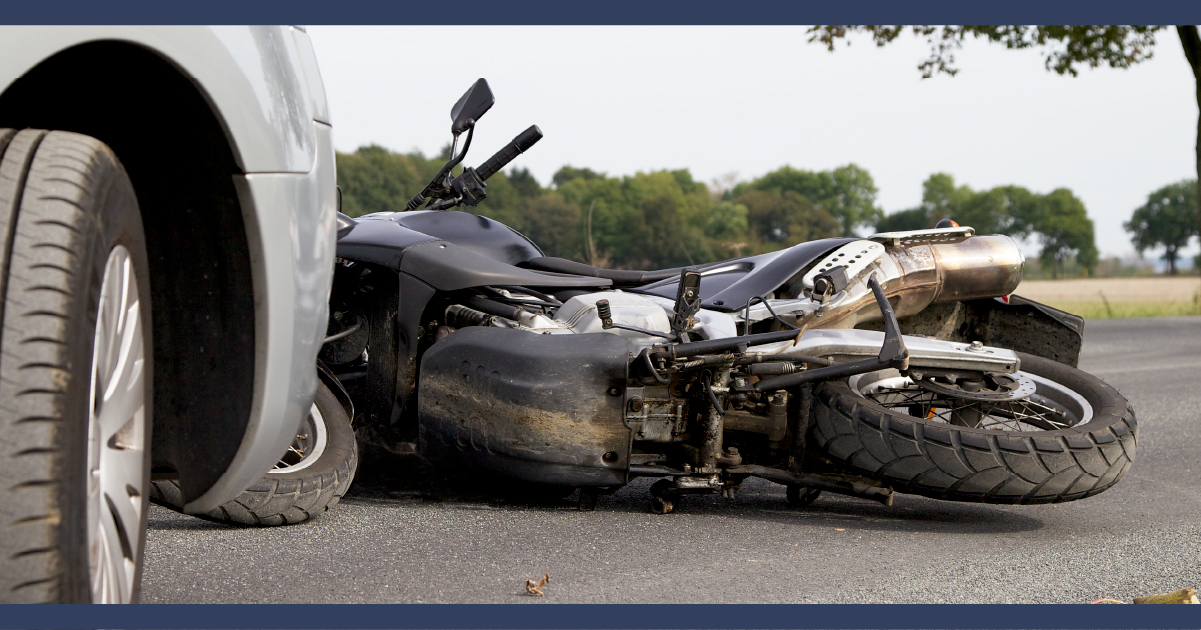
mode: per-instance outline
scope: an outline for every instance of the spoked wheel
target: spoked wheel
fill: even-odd
[[[880,406],[931,422],[1002,431],[1028,432],[1066,429],[1091,420],[1093,413],[1091,406],[1083,397],[1061,384],[1032,374],[999,375],[974,381],[951,382],[931,377],[917,382],[892,370],[854,377],[850,381],[851,387]]]
[[[1108,384],[1081,371],[1043,358],[1019,353],[1022,372],[977,380],[911,379],[894,370],[884,370],[824,384],[815,390],[815,443],[833,457],[863,474],[885,481],[899,491],[952,500],[998,503],[1041,503],[1067,501],[1094,495],[1113,485],[1127,471],[1135,455],[1138,426],[1126,400]]]
[[[102,279],[91,370],[87,470],[87,535],[92,601],[98,603],[117,603],[130,600],[139,571],[139,559],[131,550],[142,548],[144,538],[146,467],[145,361],[147,349],[143,342],[143,322],[139,314],[140,295],[129,250],[118,244],[109,254]]]
[[[327,386],[321,383],[310,411],[298,428],[292,442],[275,466],[238,497],[199,517],[209,520],[247,525],[271,526],[300,523],[325,512],[338,502],[350,486],[358,466],[357,447],[352,427],[344,409]],[[177,482],[173,480],[153,481],[152,501],[176,510],[182,510],[182,496]]]

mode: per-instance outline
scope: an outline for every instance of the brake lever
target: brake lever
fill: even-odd
[[[455,196],[457,197],[446,199],[441,199],[432,203],[424,209],[427,210],[444,210],[458,205],[462,200],[462,196]]]

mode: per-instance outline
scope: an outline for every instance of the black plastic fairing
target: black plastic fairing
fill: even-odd
[[[544,255],[531,240],[507,226],[490,218],[460,211],[414,211],[392,214],[390,219],[405,227],[455,244],[482,256],[513,265]]]
[[[716,310],[730,312],[740,309],[753,297],[764,297],[786,284],[810,264],[832,250],[856,239],[850,238],[832,238],[802,243],[781,251],[779,255],[764,264],[756,266],[741,279],[704,301],[704,307]]]
[[[612,281],[606,279],[539,272],[523,269],[481,255],[466,248],[443,241],[433,241],[408,248],[400,262],[400,270],[422,280],[440,291],[451,291],[473,287],[492,285],[514,285],[534,287],[589,287],[602,288],[611,286]]]
[[[744,307],[748,300],[754,297],[763,297],[779,289],[795,277],[809,265],[834,249],[856,239],[848,238],[833,238],[802,243],[781,251],[731,261],[706,268],[702,273],[700,289],[704,308],[724,312],[734,312]],[[674,299],[678,280],[670,279],[642,287],[640,291]]]
[[[360,219],[343,233],[341,229],[336,248],[336,255],[341,258],[378,265],[394,270],[399,268],[402,255],[406,249],[421,243],[438,240],[435,236],[417,231],[391,220],[373,217]]]
[[[458,330],[432,346],[421,360],[418,398],[420,451],[428,458],[455,465],[483,469],[526,481],[552,485],[619,486],[627,482],[631,434],[623,422],[624,394],[630,348],[628,340],[613,334],[545,335],[492,327],[472,327]]]

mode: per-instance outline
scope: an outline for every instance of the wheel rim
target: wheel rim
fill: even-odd
[[[268,474],[276,474],[291,473],[308,467],[320,459],[328,443],[328,435],[323,416],[315,403],[311,407],[310,413],[301,425],[288,450]]]
[[[847,382],[856,393],[896,413],[901,413],[921,420],[996,431],[1021,432],[1036,432],[1060,430],[1087,423],[1093,418],[1093,407],[1074,390],[1049,378],[1026,372],[1011,375],[1021,382],[1013,397],[1007,398],[984,394],[957,396],[946,385],[919,384],[893,369],[851,377]]]
[[[119,244],[111,250],[104,269],[98,307],[91,374],[88,446],[88,496],[87,513],[88,551],[92,600],[98,603],[121,603],[131,601],[140,557],[146,478],[145,357],[138,285],[129,251]]]

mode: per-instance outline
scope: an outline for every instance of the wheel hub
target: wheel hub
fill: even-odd
[[[914,383],[920,388],[939,394],[967,400],[990,401],[1013,401],[1026,399],[1037,391],[1037,385],[1033,380],[1021,373],[1007,375],[1003,374],[994,375],[990,374],[979,380],[961,379],[953,383],[943,382],[931,376]]]
[[[119,244],[110,251],[102,279],[93,350],[88,447],[88,543],[92,598],[97,603],[130,602],[134,588],[141,546],[143,510],[146,490],[145,458],[146,438],[144,367],[145,355],[138,285],[129,251]]]

